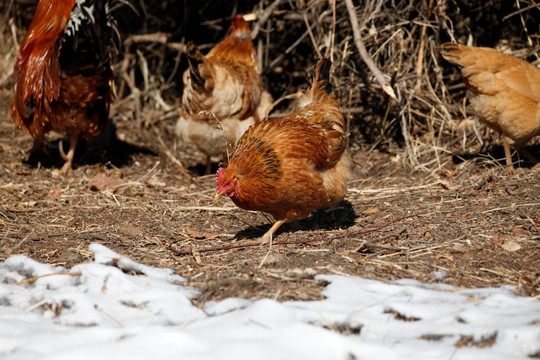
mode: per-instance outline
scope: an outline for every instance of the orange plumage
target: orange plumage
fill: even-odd
[[[107,122],[109,107],[112,97],[111,41],[113,33],[107,14],[105,0],[40,0],[33,18],[16,59],[14,74],[14,95],[10,108],[12,118],[18,126],[34,138],[34,147],[40,146],[46,133],[53,131],[67,133],[71,140],[68,154],[61,153],[66,162],[61,172],[70,171],[78,138],[89,139],[99,136],[103,132]]]
[[[454,43],[443,43],[441,55],[447,60],[462,67],[463,80],[470,92],[470,101],[478,115],[480,121],[503,135],[503,140],[508,170],[512,170],[512,160],[508,146],[509,142],[513,142],[519,147],[523,146],[533,137],[540,134],[540,69],[527,62],[505,54],[490,48],[466,46]]]
[[[300,109],[284,118],[269,120],[251,126],[240,139],[227,167],[218,171],[216,197],[227,196],[238,206],[243,209],[261,211],[271,214],[277,221],[263,237],[265,241],[271,241],[273,234],[281,224],[307,217],[315,210],[336,205],[345,195],[350,174],[350,158],[345,152],[347,130],[339,104],[328,80],[331,62],[323,59],[317,65],[311,89],[300,98]]]
[[[210,157],[215,156],[223,156],[226,152],[226,142],[223,138],[234,145],[249,126],[264,119],[272,104],[272,97],[263,88],[259,74],[256,52],[250,36],[251,32],[249,26],[241,15],[237,15],[232,22],[230,33],[223,41],[217,44],[205,57],[199,50],[194,43],[189,43],[187,49],[189,67],[183,74],[184,89],[182,99],[182,114],[177,125],[177,132],[180,138],[195,145],[207,158],[207,174],[210,169]],[[222,130],[216,128],[216,119],[220,121]]]

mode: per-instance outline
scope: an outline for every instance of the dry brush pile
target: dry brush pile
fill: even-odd
[[[119,98],[113,109],[113,116],[119,121],[135,121],[142,129],[151,129],[163,123],[166,132],[178,117],[178,105],[182,89],[181,74],[187,66],[184,54],[184,44],[193,39],[205,51],[223,37],[234,14],[243,13],[250,19],[263,71],[264,82],[276,100],[306,87],[310,72],[317,59],[323,56],[331,58],[334,63],[333,81],[350,124],[351,148],[378,149],[398,155],[404,164],[415,170],[437,171],[453,158],[449,155],[465,156],[469,152],[477,152],[487,137],[484,127],[477,128],[464,100],[466,92],[457,69],[443,60],[439,54],[441,42],[450,41],[497,48],[532,62],[539,62],[540,47],[539,34],[540,5],[533,0],[495,1],[424,0],[420,1],[370,0],[328,0],[296,1],[274,0],[222,2],[130,0],[130,5],[121,0],[114,9],[123,41],[117,57],[116,69]],[[0,4],[2,43],[12,45],[10,50],[3,46],[0,85],[9,86],[9,74],[18,40],[23,36],[35,8],[35,1],[11,0]],[[274,114],[288,111],[286,101],[274,109]],[[395,99],[383,87],[384,83],[395,93]],[[372,59],[372,66],[366,65],[365,59]],[[178,151],[173,150],[169,157],[174,158]],[[491,141],[499,141],[496,135]]]

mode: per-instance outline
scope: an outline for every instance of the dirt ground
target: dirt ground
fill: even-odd
[[[231,297],[311,300],[320,298],[321,283],[314,281],[314,275],[324,273],[350,275],[382,280],[406,278],[452,284],[462,288],[514,285],[518,294],[538,297],[540,286],[540,165],[522,167],[509,176],[502,166],[479,155],[474,155],[463,161],[449,155],[440,160],[447,163],[437,173],[411,172],[402,166],[398,156],[353,146],[354,176],[345,199],[337,208],[317,212],[310,218],[285,226],[278,232],[273,245],[218,249],[254,243],[272,223],[263,214],[237,209],[228,198],[214,204],[215,176],[198,176],[201,167],[193,168],[197,155],[179,145],[172,133],[176,117],[174,113],[151,128],[131,124],[116,118],[116,136],[99,143],[89,143],[78,148],[73,172],[65,176],[55,176],[52,170],[62,164],[53,135],[48,146],[49,155],[29,155],[33,141],[12,123],[7,110],[10,93],[6,89],[0,95],[0,262],[15,254],[24,254],[36,260],[69,268],[79,263],[90,261],[92,254],[87,250],[90,243],[101,243],[121,254],[148,265],[171,268],[201,290],[200,302]],[[184,255],[174,253],[171,249],[188,253]],[[183,171],[178,160],[187,167]],[[496,146],[496,155],[502,154]]]

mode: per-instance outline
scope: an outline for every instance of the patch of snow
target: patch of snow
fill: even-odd
[[[94,262],[74,266],[68,274],[44,276],[55,273],[68,273],[65,269],[36,262],[24,256],[12,256],[0,264],[0,358],[6,359],[172,359],[401,359],[410,357],[416,359],[517,359],[540,353],[540,301],[514,295],[512,287],[460,290],[446,284],[426,284],[411,280],[385,282],[335,275],[318,275],[315,279],[329,283],[322,293],[326,299],[318,301],[292,301],[281,303],[269,299],[253,300],[231,298],[216,302],[208,302],[202,311],[190,302],[200,294],[197,290],[184,285],[185,280],[168,269],[160,269],[140,264],[101,245],[93,244],[89,248],[94,254]],[[457,343],[465,338],[472,339],[467,346],[457,347]],[[36,276],[43,276],[32,282],[15,283]],[[472,346],[474,342],[483,342],[484,347]]]

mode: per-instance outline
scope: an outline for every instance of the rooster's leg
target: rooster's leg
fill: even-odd
[[[286,220],[277,220],[272,226],[262,237],[261,240],[262,240],[261,245],[268,243],[271,245],[272,245],[272,241],[273,235],[277,230],[285,221]]]
[[[506,137],[503,137],[503,144],[506,160],[506,169],[508,173],[512,174],[514,171],[513,163],[512,159],[512,155],[509,146],[508,141]]]
[[[65,174],[71,171],[72,169],[72,164],[74,156],[75,150],[78,140],[78,136],[76,135],[72,135],[70,139],[70,147],[68,152],[66,155],[63,149],[63,146],[61,140],[59,143],[59,150],[61,157],[65,160],[65,164],[64,165],[58,172],[60,174]]]

